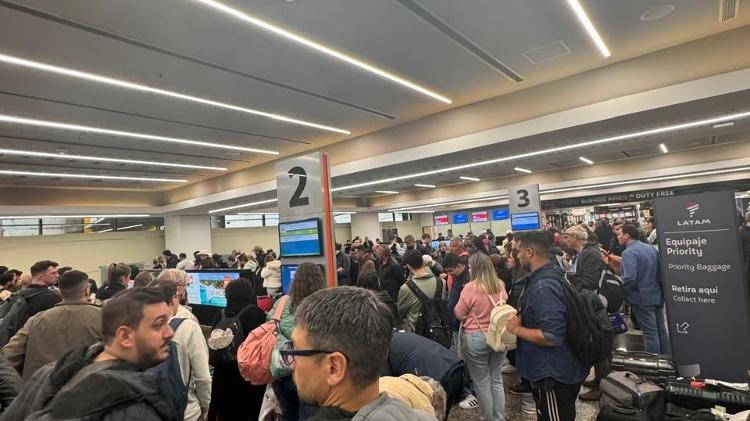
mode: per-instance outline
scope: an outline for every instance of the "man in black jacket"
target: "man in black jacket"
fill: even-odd
[[[390,295],[394,302],[397,302],[400,288],[406,281],[400,264],[395,261],[387,247],[377,247],[377,255],[378,259],[377,263],[378,275],[381,288]]]
[[[335,244],[336,252],[336,262],[337,274],[338,286],[344,286],[351,285],[351,276],[350,278],[351,262],[349,256],[342,251],[342,246],[339,242]]]
[[[605,217],[600,219],[600,225],[595,229],[595,233],[597,236],[601,245],[607,250],[609,251],[609,248],[614,237],[613,229],[609,222],[608,218]]]
[[[125,291],[112,298],[102,310],[102,330],[104,342],[72,351],[56,362],[48,364],[37,371],[2,417],[3,421],[103,420],[107,421],[146,420],[178,420],[175,410],[163,392],[162,383],[155,373],[141,371],[154,366],[169,356],[168,345],[174,333],[169,324],[170,311],[161,294],[153,289],[137,288]]]

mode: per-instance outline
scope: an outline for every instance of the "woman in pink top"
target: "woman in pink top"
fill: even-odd
[[[485,421],[503,421],[505,416],[505,402],[502,378],[502,364],[505,357],[505,352],[496,352],[487,345],[484,330],[488,329],[491,312],[495,304],[504,303],[508,298],[503,281],[497,278],[491,258],[483,253],[474,253],[469,259],[470,282],[464,286],[454,312],[457,319],[462,322],[463,333],[461,349],[464,360],[475,386],[475,392]]]

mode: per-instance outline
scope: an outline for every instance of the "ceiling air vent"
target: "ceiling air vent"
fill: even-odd
[[[741,0],[720,0],[719,18],[720,22],[724,22],[729,21],[735,19],[738,14]]]
[[[566,45],[564,41],[560,40],[523,52],[522,55],[532,64],[539,64],[570,54],[571,52],[570,48]]]

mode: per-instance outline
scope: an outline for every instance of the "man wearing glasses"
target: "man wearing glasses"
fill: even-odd
[[[435,420],[432,416],[422,411],[416,411],[407,407],[400,401],[379,393],[379,377],[390,347],[393,322],[389,309],[379,301],[371,291],[353,287],[340,287],[320,290],[307,297],[295,310],[296,325],[290,342],[281,348],[280,353],[285,363],[294,369],[293,377],[300,399],[320,408],[308,421],[341,420],[373,421],[398,419],[411,420]],[[367,334],[363,334],[363,329],[367,329]]]

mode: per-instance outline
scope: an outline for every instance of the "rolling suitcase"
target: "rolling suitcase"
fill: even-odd
[[[617,350],[613,352],[610,366],[613,371],[628,371],[640,375],[657,384],[664,385],[668,379],[677,377],[677,369],[669,356],[638,351],[625,351]]]
[[[618,419],[650,420],[648,421],[663,420],[665,408],[665,393],[662,388],[641,376],[628,371],[622,372],[615,371],[611,373],[599,383],[602,394],[599,404],[603,407],[608,405],[612,407],[610,415],[615,416],[626,416],[631,418],[613,418]]]
[[[726,386],[708,384],[698,380],[679,380],[676,379],[668,381],[665,388],[666,392],[666,401],[684,408],[695,410],[708,408],[712,408],[716,405],[724,406],[729,413],[733,413],[750,410],[750,392],[742,390],[733,389]]]

